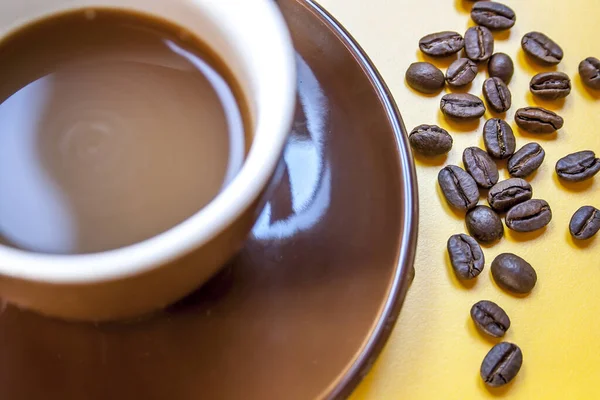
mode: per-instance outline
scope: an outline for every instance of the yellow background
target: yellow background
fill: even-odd
[[[416,93],[405,85],[404,74],[410,63],[424,59],[418,48],[418,39],[428,33],[446,30],[464,31],[473,24],[469,15],[471,2],[459,0],[321,0],[322,4],[344,24],[370,55],[394,94],[408,130],[422,123],[439,124],[454,136],[454,147],[445,160],[417,160],[420,195],[421,218],[415,280],[392,336],[376,365],[354,394],[353,400],[388,399],[471,399],[504,397],[514,399],[600,399],[600,237],[582,244],[575,244],[568,232],[569,217],[581,206],[588,204],[600,207],[600,176],[587,183],[564,185],[557,180],[553,170],[556,160],[571,152],[590,148],[600,155],[600,94],[584,89],[577,73],[578,62],[589,56],[600,57],[600,0],[504,0],[517,13],[517,24],[508,32],[496,34],[495,50],[510,54],[517,70],[509,86],[513,95],[513,106],[505,116],[515,131],[518,147],[537,140],[546,150],[546,159],[540,170],[530,179],[534,189],[534,197],[548,200],[555,216],[545,231],[532,234],[517,234],[506,229],[504,240],[485,249],[486,268],[475,282],[463,285],[454,277],[445,250],[449,235],[465,231],[463,215],[449,209],[440,195],[436,181],[437,174],[443,163],[461,164],[462,149],[474,145],[483,146],[481,131],[484,119],[475,123],[460,124],[447,122],[439,111],[439,95],[427,96]],[[470,306],[482,298],[495,301],[506,310],[513,323],[505,339],[520,345],[524,355],[523,369],[511,384],[494,391],[486,389],[479,377],[480,362],[495,342],[476,331],[469,317]],[[573,91],[566,101],[539,102],[528,93],[528,82],[535,73],[548,70],[528,61],[520,48],[520,38],[533,29],[544,32],[563,47],[566,56],[556,69],[573,77]],[[518,298],[501,291],[491,280],[489,264],[501,252],[514,252],[529,261],[538,273],[538,284],[528,297]],[[565,126],[556,135],[537,136],[518,131],[512,118],[517,108],[538,104],[559,112],[565,119]],[[482,83],[487,76],[485,68],[480,68],[480,73],[468,91],[480,96]],[[450,62],[443,60],[433,62],[444,71]],[[504,168],[500,176],[508,177]]]

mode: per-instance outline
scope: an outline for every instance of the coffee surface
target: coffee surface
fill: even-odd
[[[244,107],[236,100],[238,91],[224,66],[203,43],[178,26],[156,18],[121,10],[97,9],[74,11],[40,20],[12,33],[0,42],[0,242],[30,251],[64,254],[95,252],[118,248],[150,238],[184,221],[212,200],[240,168],[245,154]]]

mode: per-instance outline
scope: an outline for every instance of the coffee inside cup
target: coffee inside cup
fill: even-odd
[[[251,142],[248,107],[233,76],[212,49],[181,27],[156,17],[130,11],[100,8],[70,11],[30,23],[0,40],[0,243],[34,252],[61,254],[79,254],[115,249],[150,238],[182,222],[208,204],[240,169]]]

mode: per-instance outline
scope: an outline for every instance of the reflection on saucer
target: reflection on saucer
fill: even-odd
[[[328,104],[321,87],[311,69],[301,57],[297,54],[298,86],[298,97],[296,115],[289,140],[283,155],[285,169],[281,180],[257,221],[253,229],[253,235],[256,239],[263,240],[281,239],[289,237],[300,231],[308,230],[319,222],[329,207],[331,191],[331,170],[324,153],[325,145],[324,141],[329,114]]]

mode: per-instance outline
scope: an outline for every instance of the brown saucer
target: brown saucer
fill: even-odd
[[[365,374],[380,351],[396,319],[408,287],[416,243],[417,218],[416,179],[404,129],[398,113],[384,84],[362,51],[337,22],[309,0],[280,0],[299,53],[299,105],[293,133],[286,151],[281,183],[254,229],[254,235],[237,258],[201,290],[160,315],[127,324],[113,324],[97,326],[53,321],[8,306],[0,316],[0,399],[15,400],[106,400],[132,399],[181,400],[241,399],[245,400],[333,398],[347,396]]]

